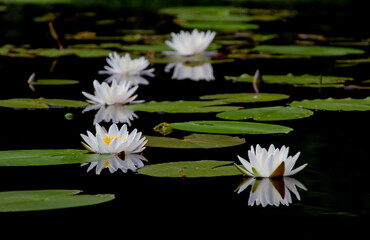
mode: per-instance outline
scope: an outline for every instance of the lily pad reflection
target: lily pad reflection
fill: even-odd
[[[143,155],[139,154],[125,154],[124,158],[122,160],[122,157],[117,155],[112,156],[101,160],[88,163],[82,163],[81,166],[84,166],[89,165],[87,172],[88,172],[94,168],[96,168],[95,171],[96,174],[99,175],[103,169],[108,168],[111,174],[112,173],[113,173],[120,169],[125,173],[129,170],[134,171],[134,172],[139,168],[143,167],[144,166],[143,161],[147,161],[147,160]]]
[[[304,190],[308,189],[301,183],[295,179],[290,177],[284,177],[282,178],[248,178],[243,180],[239,185],[236,190],[238,194],[240,193],[250,186],[251,186],[250,194],[248,202],[248,206],[260,205],[265,208],[268,205],[279,207],[281,203],[281,205],[289,206],[293,201],[291,193],[295,195],[298,200],[300,200],[300,196],[297,187]]]

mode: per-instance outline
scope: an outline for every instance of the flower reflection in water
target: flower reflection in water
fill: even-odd
[[[111,173],[113,173],[120,169],[125,173],[129,170],[130,170],[134,172],[139,168],[143,167],[144,165],[143,161],[147,161],[147,160],[143,155],[139,154],[125,154],[124,159],[121,159],[122,155],[115,155],[109,158],[108,158],[101,160],[88,163],[84,163],[80,165],[83,166],[89,165],[87,172],[91,171],[94,167],[97,175],[99,175],[103,169],[108,168]]]
[[[110,83],[114,82],[112,81],[114,80],[118,82],[126,82],[130,83],[131,86],[142,85],[148,85],[149,83],[149,81],[143,77],[139,75],[135,75],[119,74],[114,74],[112,75],[111,75],[107,78],[106,78],[105,82]]]
[[[215,79],[213,73],[213,68],[211,64],[209,63],[204,63],[200,65],[189,65],[182,63],[168,63],[165,68],[165,72],[170,72],[172,68],[173,70],[172,79],[182,80],[185,79],[190,79],[196,81],[203,80],[210,81]]]
[[[131,126],[131,121],[138,117],[135,113],[135,111],[130,109],[126,109],[123,105],[117,104],[107,106],[103,104],[98,104],[94,105],[88,105],[83,111],[83,113],[93,110],[98,110],[98,111],[95,115],[93,123],[94,125],[103,121],[108,122],[112,121],[114,124],[123,123],[128,124],[126,125]]]
[[[249,195],[248,205],[252,206],[255,204],[264,207],[268,205],[278,206],[281,204],[287,206],[292,203],[292,199],[291,192],[295,195],[298,200],[300,200],[300,196],[298,192],[297,187],[301,189],[307,190],[307,188],[301,183],[295,179],[290,177],[283,177],[279,178],[248,178],[243,180],[239,185],[237,189],[237,194],[243,191],[249,186],[251,186],[250,197]]]

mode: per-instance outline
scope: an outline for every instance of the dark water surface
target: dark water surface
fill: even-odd
[[[126,173],[119,171],[111,174],[106,169],[99,175],[78,165],[71,165],[36,167],[0,167],[0,191],[47,189],[79,189],[88,194],[109,193],[115,194],[116,200],[95,206],[37,212],[15,213],[1,213],[0,217],[13,224],[22,223],[21,227],[46,224],[60,229],[81,228],[81,232],[132,232],[140,236],[196,237],[196,229],[213,236],[223,232],[232,234],[240,233],[247,236],[254,231],[288,237],[291,231],[297,231],[297,238],[302,233],[313,234],[325,231],[335,234],[359,232],[368,221],[370,198],[368,183],[369,151],[369,112],[315,111],[314,115],[304,119],[275,122],[295,129],[287,135],[242,135],[247,143],[235,147],[201,150],[164,149],[148,147],[143,153],[149,164],[178,161],[213,160],[237,161],[237,154],[246,157],[251,145],[259,144],[266,148],[272,143],[277,147],[290,146],[290,155],[301,152],[296,166],[308,163],[307,167],[294,177],[306,186],[307,190],[298,189],[301,201],[292,193],[292,203],[287,206],[248,206],[250,187],[239,194],[234,191],[244,176],[189,179],[156,178],[130,172]],[[317,74],[353,77],[355,84],[370,78],[368,63],[345,68],[335,67],[335,58],[313,58],[309,59],[271,59],[237,60],[232,63],[213,64],[215,81],[172,80],[171,73],[164,72],[165,64],[154,64],[155,78],[147,78],[150,84],[140,86],[137,92],[140,99],[148,101],[181,100],[198,100],[199,96],[216,93],[235,92],[254,92],[250,83],[234,83],[223,79],[225,75],[253,74],[258,68],[263,74]],[[105,78],[97,73],[105,64],[105,58],[79,58],[74,56],[60,57],[52,73],[49,70],[55,58],[13,58],[0,56],[1,99],[28,97],[63,98],[67,99],[84,100],[81,91],[93,92],[92,82],[95,78],[101,81]],[[82,149],[80,134],[93,130],[94,111],[83,113],[79,108],[58,108],[35,110],[0,108],[1,121],[0,150],[21,149]],[[1,43],[31,44],[35,48],[40,46],[55,47],[55,43],[49,35],[47,25],[24,21],[44,11],[39,8],[32,14],[32,6],[22,8],[24,20],[13,20],[19,8],[11,9],[1,21]],[[369,90],[346,90],[342,88],[301,88],[288,85],[263,85],[260,91],[268,93],[282,93],[290,95],[290,99],[274,102],[241,105],[247,107],[285,105],[295,100],[335,97],[363,98],[369,96]],[[133,121],[130,129],[136,128],[147,135],[157,135],[152,128],[162,122],[178,122],[194,120],[217,120],[214,113],[198,114],[181,114],[137,112],[138,118]],[[138,22],[130,23],[122,21],[120,28],[146,28],[157,28],[160,34],[178,30],[165,17],[150,13],[122,11],[137,18]],[[307,17],[298,17],[282,25],[283,32],[289,36],[302,32],[324,34],[318,25],[308,26]],[[81,81],[79,85],[59,86],[36,86],[36,91],[32,91],[26,82],[29,76],[34,72],[41,78],[75,79]],[[62,31],[71,32],[89,30],[94,26],[90,21],[78,19],[57,23]],[[370,33],[346,27],[343,32],[346,38],[350,34],[359,39],[370,38]],[[280,32],[268,24],[258,32]],[[113,26],[96,27],[108,35]],[[175,131],[171,136],[178,138],[189,134],[185,132]],[[73,113],[75,117],[71,121],[64,118],[65,113]],[[360,57],[368,58],[369,46],[361,48],[368,52]],[[77,16],[67,8],[65,15]],[[300,24],[312,29],[299,29]],[[119,13],[113,12],[114,18],[119,18]],[[339,32],[335,32],[338,37],[344,36]],[[326,33],[333,36],[333,30]],[[331,29],[339,29],[335,24]],[[109,15],[103,11],[102,16]]]

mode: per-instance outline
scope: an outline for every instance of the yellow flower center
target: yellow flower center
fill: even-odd
[[[102,139],[108,146],[114,138],[121,139],[124,141],[126,141],[126,139],[120,136],[106,136]]]
[[[107,159],[104,163],[103,165],[104,167],[108,167],[110,164],[109,160]]]

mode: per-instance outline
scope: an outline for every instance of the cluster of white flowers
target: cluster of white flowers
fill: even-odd
[[[117,160],[124,152],[124,156],[134,156],[131,154],[139,154],[145,149],[145,145],[147,141],[135,128],[130,134],[125,123],[119,130],[116,124],[122,122],[126,122],[130,125],[130,121],[136,116],[133,111],[122,111],[121,106],[128,104],[140,103],[141,101],[135,100],[138,96],[134,94],[138,88],[138,84],[149,84],[143,76],[154,77],[154,68],[148,68],[150,64],[148,60],[142,57],[133,60],[127,52],[123,57],[115,52],[109,54],[106,60],[108,65],[104,66],[104,70],[99,71],[99,74],[108,74],[109,77],[106,82],[100,84],[96,79],[93,83],[94,89],[94,95],[86,92],[82,92],[91,104],[84,110],[99,109],[99,115],[95,118],[94,122],[96,130],[96,136],[87,130],[87,135],[80,134],[84,141],[83,145],[91,152],[102,154],[116,154],[115,157],[107,159],[98,163],[91,164],[89,170],[97,165],[97,173],[99,173],[103,167],[108,167],[112,172],[119,168],[125,171],[128,169],[134,169],[141,166],[142,157],[131,157],[131,162],[123,164]],[[248,153],[249,161],[239,156],[237,157],[244,167],[234,164],[243,174],[253,178],[265,178],[284,177],[292,175],[302,170],[308,164],[305,164],[293,170],[293,168],[300,154],[299,151],[296,155],[288,157],[289,148],[284,146],[280,149],[276,148],[272,145],[267,150],[257,145],[255,150],[252,145]],[[171,33],[172,41],[166,40],[165,43],[175,51],[166,54],[171,54],[179,56],[183,58],[200,54],[207,55],[205,51],[209,46],[217,33],[211,31],[199,32],[196,28],[191,32],[180,31],[179,34]],[[212,66],[208,63],[203,64],[196,66],[187,66],[180,62],[176,63],[170,63],[165,68],[166,73],[174,68],[173,79],[190,79],[197,80],[204,79],[208,81],[214,79]],[[114,121],[107,131],[99,125],[99,121],[103,120],[108,121],[112,119]],[[121,109],[116,117],[112,112],[112,109]]]

